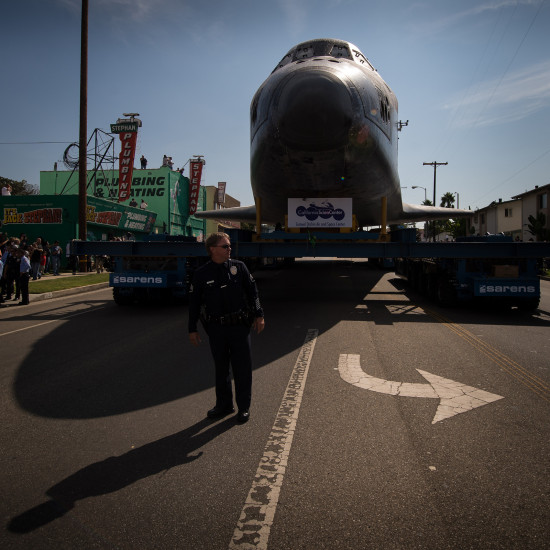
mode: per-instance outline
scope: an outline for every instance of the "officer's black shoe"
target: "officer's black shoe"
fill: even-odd
[[[238,422],[240,423],[244,423],[248,421],[250,417],[250,413],[248,409],[243,409],[245,410],[239,410],[237,417]]]
[[[228,415],[233,413],[235,410],[233,406],[223,407],[217,406],[217,404],[214,408],[210,409],[207,413],[207,417],[211,419],[214,419],[221,418]]]

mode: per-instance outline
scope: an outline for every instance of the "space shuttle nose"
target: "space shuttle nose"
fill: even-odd
[[[276,121],[280,137],[285,144],[291,148],[314,151],[333,149],[346,145],[353,118],[352,100],[347,85],[329,72],[323,73],[307,71],[296,74],[285,83],[278,99]]]

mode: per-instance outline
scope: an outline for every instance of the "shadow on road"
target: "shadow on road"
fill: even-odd
[[[37,341],[30,353],[22,358],[13,383],[13,391],[20,408],[42,417],[77,419],[105,417],[168,403],[213,387],[214,375],[209,347],[203,331],[203,343],[197,349],[189,344],[187,333],[187,307],[145,306],[118,307],[114,303],[102,301],[100,308],[87,304],[91,310],[82,315],[74,310],[41,340]],[[298,262],[289,268],[260,271],[256,276],[266,317],[266,330],[252,339],[254,369],[262,368],[301,348],[306,330],[314,327],[322,334],[343,321],[391,326],[397,323],[438,323],[423,309],[426,305],[445,316],[452,315],[454,322],[472,324],[512,324],[536,326],[550,326],[544,317],[515,311],[501,312],[481,311],[464,307],[446,310],[407,290],[393,274],[369,267],[367,262],[325,261]]]
[[[10,521],[7,527],[9,531],[20,534],[29,533],[63,516],[73,508],[77,502],[86,498],[103,495],[117,491],[142,479],[193,461],[201,457],[202,451],[194,453],[209,442],[237,424],[234,416],[214,425],[210,420],[205,419],[182,431],[132,450],[118,457],[111,457],[83,468],[50,488],[46,492],[50,499],[15,517]]]

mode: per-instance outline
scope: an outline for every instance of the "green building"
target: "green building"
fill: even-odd
[[[205,233],[205,221],[189,215],[189,179],[167,167],[148,170],[133,169],[131,195],[130,199],[122,203],[118,203],[118,184],[119,176],[118,169],[106,170],[88,170],[88,199],[97,198],[115,205],[131,208],[132,202],[138,210],[142,209],[157,214],[151,233],[166,233],[170,235],[178,235],[193,236],[202,241]],[[42,171],[40,175],[40,195],[73,196],[78,194],[78,171]],[[203,210],[206,203],[206,192],[201,186],[198,203],[198,210]]]
[[[26,234],[28,243],[32,243],[39,237],[51,243],[58,241],[65,251],[66,244],[79,236],[79,199],[77,195],[30,195],[26,196],[0,196],[0,215],[1,231],[11,237],[20,237],[21,234]],[[117,237],[125,239],[130,236],[136,240],[142,240],[155,227],[156,213],[130,207],[95,197],[87,196],[87,232],[89,240],[109,240]]]

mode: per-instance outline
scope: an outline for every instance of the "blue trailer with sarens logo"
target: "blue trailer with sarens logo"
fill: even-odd
[[[540,299],[540,283],[537,258],[505,257],[442,257],[438,258],[395,258],[395,272],[408,281],[412,288],[435,299],[442,305],[452,305],[456,303],[473,300],[501,306],[517,307],[526,310],[534,310],[538,307]],[[466,237],[457,239],[457,242],[468,243],[500,243],[513,242],[511,237],[499,235],[491,235],[483,237]]]
[[[109,284],[113,289],[113,299],[119,305],[128,305],[135,302],[175,302],[186,301],[193,271],[206,259],[200,255],[200,244],[196,256],[182,256],[177,254],[173,248],[166,248],[171,243],[196,243],[196,239],[183,237],[173,237],[163,235],[150,237],[147,243],[129,243],[130,248],[126,247],[120,250],[106,250],[111,256],[111,270]],[[141,249],[141,245],[149,245],[147,249]]]
[[[540,286],[538,268],[541,259],[550,257],[550,243],[534,242],[523,243],[513,242],[511,237],[497,236],[463,238],[451,243],[416,243],[416,229],[400,229],[386,235],[359,231],[344,233],[275,231],[270,233],[254,234],[248,231],[229,230],[232,246],[232,257],[245,261],[253,272],[253,266],[280,259],[287,260],[304,257],[364,258],[394,261],[395,273],[408,280],[411,287],[436,299],[443,305],[472,300],[491,302],[535,311],[540,301]],[[162,235],[149,237],[147,241],[99,242],[74,241],[73,255],[109,255],[111,267],[110,284],[115,302],[122,305],[140,301],[181,301],[187,297],[193,271],[208,259],[204,244],[188,237]]]

